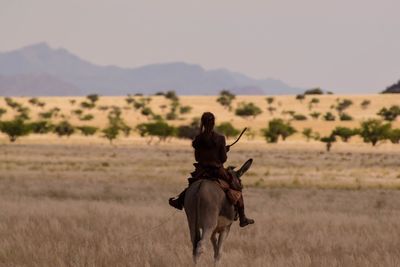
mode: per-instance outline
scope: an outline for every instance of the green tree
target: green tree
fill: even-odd
[[[66,136],[68,137],[74,133],[75,132],[75,128],[67,121],[65,120],[55,125],[55,126],[53,131],[60,137]]]
[[[238,107],[235,111],[235,114],[238,116],[246,118],[251,117],[255,118],[257,116],[262,113],[262,110],[252,102],[246,103],[247,102],[242,102],[240,103],[239,103]]]
[[[293,120],[299,121],[303,121],[307,120],[307,117],[305,115],[301,114],[294,114],[292,117]]]
[[[384,123],[380,120],[374,119],[370,119],[361,123],[361,129],[360,127],[359,133],[365,143],[371,143],[374,147],[379,141],[383,140],[387,139],[387,138],[391,129],[391,124],[389,123]]]
[[[181,106],[179,111],[181,115],[182,114],[187,114],[191,112],[192,108],[191,106]]]
[[[98,128],[93,126],[80,126],[76,128],[85,136],[91,136],[95,134],[98,130]]]
[[[400,114],[400,107],[397,105],[393,105],[388,109],[385,107],[380,110],[377,114],[377,115],[381,116],[384,120],[388,121],[392,121],[396,120],[396,119]]]
[[[223,90],[219,93],[219,97],[217,98],[217,102],[221,104],[222,106],[230,111],[232,110],[232,104],[233,100],[237,97],[234,94],[227,90]]]
[[[91,114],[86,114],[80,117],[81,122],[82,121],[89,121],[94,119],[94,116]]]
[[[175,133],[175,129],[174,127],[167,124],[166,122],[162,121],[158,121],[154,122],[144,123],[139,124],[136,128],[140,135],[140,136],[145,137],[149,135],[150,139],[148,143],[149,145],[154,137],[158,137],[159,141],[159,142],[164,141],[169,137],[172,137]]]
[[[87,98],[94,106],[95,104],[99,99],[99,98],[98,94],[89,94],[88,96],[87,94]]]
[[[340,137],[343,142],[348,142],[348,141],[351,137],[356,135],[358,134],[358,130],[354,129],[352,129],[345,127],[338,126],[332,131],[332,135]]]
[[[24,122],[24,120],[18,119],[13,119],[15,120],[8,121],[4,121],[0,122],[0,131],[7,135],[9,138],[10,142],[14,142],[20,137],[28,135],[30,133],[30,129],[29,125]]]
[[[3,108],[0,108],[0,119],[7,111],[7,110]]]
[[[235,137],[241,132],[233,126],[230,122],[223,122],[217,126],[216,129],[218,132],[224,135],[228,138],[233,137]]]
[[[273,97],[266,97],[266,102],[267,100],[268,105],[270,105],[274,102],[275,98]]]
[[[297,95],[296,96],[296,100],[299,100],[302,104],[302,102],[305,98],[305,95],[303,94],[299,94]]]
[[[326,150],[329,152],[331,149],[333,143],[336,142],[336,137],[333,135],[329,135],[331,136],[325,136],[320,138],[320,141],[326,144]]]
[[[349,121],[353,120],[353,117],[348,114],[344,112],[342,112],[339,116],[340,120],[343,121]]]
[[[306,90],[304,93],[304,95],[322,95],[323,93],[322,89],[318,88],[311,88],[313,89]]]
[[[32,132],[32,133],[39,134],[46,134],[53,131],[54,127],[55,126],[48,121],[46,120],[40,120],[42,121],[38,121],[30,123],[29,126]]]
[[[173,101],[178,101],[179,99],[175,91],[171,90],[172,91],[167,91],[164,96],[166,97],[164,98],[166,98]]]
[[[303,136],[306,138],[307,142],[311,139],[313,135],[313,131],[312,128],[304,128],[302,132]]]
[[[317,120],[321,114],[320,112],[313,112],[309,114],[313,119]]]
[[[118,125],[110,123],[107,127],[102,130],[103,135],[101,136],[109,140],[110,144],[112,144],[113,140],[117,138],[119,134],[120,130],[118,126]]]
[[[330,112],[326,112],[324,116],[323,115],[324,120],[329,121],[333,121],[337,118]]]
[[[282,140],[287,140],[285,139],[296,132],[296,131],[290,124],[289,122],[285,122],[281,119],[276,118],[270,121],[269,120],[268,127],[263,129],[262,130],[263,134],[267,142],[271,143],[275,143],[278,142],[280,136],[281,138],[282,136]]]
[[[350,107],[353,103],[352,100],[348,99],[344,99],[340,101],[339,101],[336,107],[336,109],[340,115],[344,110],[345,110]]]
[[[371,101],[369,100],[363,100],[360,105],[363,110],[367,109],[370,105],[371,103]]]
[[[387,136],[390,141],[394,144],[399,144],[400,142],[400,129],[391,129],[388,134]]]

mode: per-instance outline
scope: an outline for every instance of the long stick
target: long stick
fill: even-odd
[[[245,127],[242,131],[238,138],[231,144],[227,146],[230,147],[237,143],[247,129],[247,127]]]

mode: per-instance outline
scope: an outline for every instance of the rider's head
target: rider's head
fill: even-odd
[[[215,123],[215,117],[213,113],[209,112],[204,112],[201,118],[200,133],[207,133],[205,134],[211,133],[212,129],[213,130]]]

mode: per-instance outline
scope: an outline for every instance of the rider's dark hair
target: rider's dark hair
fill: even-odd
[[[204,147],[211,147],[215,146],[215,143],[213,131],[215,123],[215,117],[213,113],[209,112],[204,112],[201,118],[200,131],[198,138],[199,144]]]
[[[200,130],[200,134],[210,135],[214,127],[215,123],[215,117],[213,113],[209,112],[204,112],[201,118]]]

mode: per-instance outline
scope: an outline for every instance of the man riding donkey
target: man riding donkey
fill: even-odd
[[[227,153],[229,150],[230,146],[226,146],[225,136],[219,134],[214,131],[215,117],[211,112],[204,112],[201,119],[200,133],[195,138],[192,143],[193,148],[195,149],[195,159],[198,163],[194,163],[195,171],[191,173],[192,177],[188,179],[189,185],[198,179],[220,179],[220,184],[224,183],[228,198],[232,204],[236,206],[238,212],[241,228],[254,223],[254,220],[247,218],[245,214],[244,203],[242,193],[242,185],[240,180],[233,175],[226,169],[223,166],[227,159]],[[184,203],[186,189],[177,197],[169,199],[169,204],[177,209],[182,210]]]

